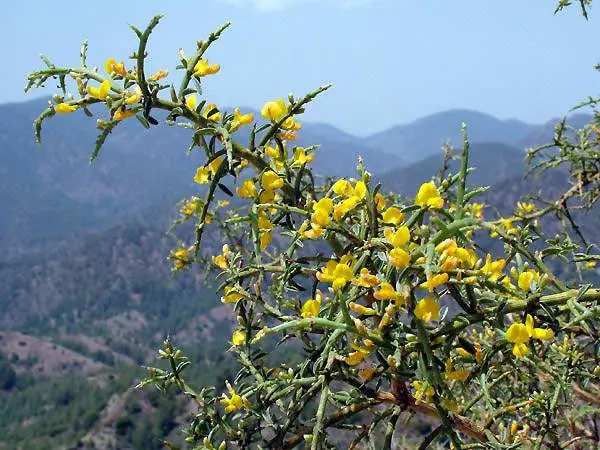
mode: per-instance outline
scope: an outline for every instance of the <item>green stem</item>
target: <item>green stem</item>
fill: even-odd
[[[197,63],[206,51],[211,44],[218,39],[223,31],[231,25],[231,22],[226,23],[210,34],[208,40],[202,44],[194,56],[187,60],[187,64],[186,71],[182,80],[178,93],[178,98],[181,102],[184,96],[183,94],[185,90],[188,86],[192,76],[194,72],[194,68]]]
[[[146,48],[149,37],[155,27],[156,27],[164,15],[160,14],[154,17],[153,17],[141,36],[136,57],[137,59],[137,70],[138,84],[142,92],[143,97],[150,98],[151,96],[145,77],[145,70],[144,68],[146,56]]]
[[[457,204],[459,208],[459,217],[462,217],[464,212],[464,198],[465,192],[468,167],[469,147],[469,143],[467,137],[466,125],[463,123],[461,127],[462,134],[463,140],[463,146],[461,156],[461,166],[460,173],[459,184],[457,188]]]
[[[386,428],[386,432],[382,449],[385,450],[391,450],[392,446],[393,435],[396,427],[397,422],[402,412],[402,410],[400,407],[396,406],[393,413],[388,422]]]
[[[329,393],[329,387],[325,378],[325,376],[321,376],[320,382],[323,386],[321,392],[321,394],[317,411],[315,424],[313,428],[313,435],[311,447],[311,450],[319,450],[322,445],[324,430],[324,419],[325,411],[327,404]]]

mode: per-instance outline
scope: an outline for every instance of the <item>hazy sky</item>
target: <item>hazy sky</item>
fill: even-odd
[[[330,81],[335,86],[309,107],[305,120],[328,122],[356,134],[365,134],[449,108],[473,108],[503,118],[512,117],[535,123],[566,113],[571,106],[591,95],[597,95],[600,76],[592,67],[600,60],[600,25],[593,11],[587,23],[575,8],[554,16],[554,0],[530,0],[515,2],[496,0],[142,0],[64,1],[0,1],[0,36],[4,61],[0,68],[0,102],[24,101],[45,92],[23,93],[26,73],[42,66],[37,56],[43,52],[58,65],[77,65],[81,40],[89,38],[89,61],[101,64],[107,56],[125,60],[137,43],[127,23],[143,26],[156,12],[167,14],[150,41],[151,68],[166,68],[174,72],[179,46],[191,54],[197,41],[228,20],[234,24],[208,53],[209,61],[221,63],[221,73],[205,80],[205,95],[220,105],[261,107],[266,100],[287,96],[291,92],[300,95]]]

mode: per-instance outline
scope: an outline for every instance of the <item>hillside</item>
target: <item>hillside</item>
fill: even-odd
[[[525,170],[524,153],[516,148],[501,143],[493,142],[476,143],[471,144],[469,166],[475,168],[468,179],[472,186],[480,186],[493,185],[505,179],[523,175]],[[408,196],[414,196],[423,180],[429,180],[434,176],[439,174],[442,163],[442,156],[439,152],[437,155],[428,157],[407,167],[392,170],[376,176],[376,180],[382,183],[384,191],[389,191]],[[449,165],[449,171],[453,173],[457,172],[460,163],[458,159],[452,159]],[[460,148],[455,152],[460,155]]]
[[[92,166],[88,163],[97,132],[94,119],[88,118],[82,113],[59,116],[46,122],[42,134],[42,146],[34,142],[31,123],[47,104],[43,99],[24,103],[0,105],[0,204],[4,205],[0,212],[0,250],[14,255],[26,250],[31,251],[33,244],[42,245],[78,234],[98,231],[139,215],[150,207],[163,216],[168,215],[177,200],[199,189],[192,180],[195,169],[203,161],[198,153],[186,154],[191,131],[179,127],[159,126],[146,130],[134,120],[121,123],[107,141],[100,156]],[[319,155],[314,164],[317,173],[325,173],[337,176],[354,174],[358,156],[362,155],[371,168],[377,171],[390,167],[390,156],[362,145],[359,140],[329,125],[305,123],[297,145],[305,146],[321,143]],[[239,132],[241,141],[247,138],[248,130],[244,129]]]
[[[134,223],[72,240],[69,245],[42,257],[28,257],[0,266],[0,331],[0,367],[0,410],[11,413],[0,413],[0,447],[29,449],[66,448],[79,441],[83,448],[105,448],[142,449],[160,449],[160,439],[176,429],[172,412],[174,408],[185,409],[185,405],[150,390],[141,392],[130,388],[144,375],[140,365],[155,363],[156,350],[167,334],[171,334],[194,362],[192,379],[207,383],[233,376],[231,365],[223,351],[232,331],[231,309],[218,301],[213,289],[204,285],[204,275],[199,268],[174,278],[165,257],[171,244],[164,236],[164,230],[154,230],[151,225]]]

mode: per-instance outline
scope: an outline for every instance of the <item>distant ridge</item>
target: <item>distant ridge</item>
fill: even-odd
[[[75,234],[99,231],[128,220],[152,206],[157,213],[167,216],[173,214],[173,205],[184,196],[200,193],[202,188],[192,182],[193,173],[203,159],[196,153],[186,155],[190,137],[189,130],[161,125],[146,131],[134,120],[124,122],[115,129],[93,166],[88,163],[96,135],[95,121],[78,112],[46,121],[42,135],[42,145],[35,144],[31,123],[47,105],[48,98],[39,98],[21,103],[0,104],[0,244],[4,256],[26,249],[31,250],[31,244],[60,241]],[[426,159],[432,156],[438,162],[442,143],[449,139],[458,148],[461,144],[461,123],[466,122],[471,143],[494,142],[512,147],[521,152],[526,146],[551,141],[555,120],[542,125],[530,125],[517,120],[500,120],[488,114],[464,109],[455,109],[434,114],[364,138],[355,136],[326,123],[305,123],[294,146],[320,145],[313,165],[316,174],[338,177],[355,175],[356,163],[360,155],[371,174],[383,174],[424,160],[423,164],[405,172],[407,181],[420,172],[431,176]],[[392,175],[386,188],[404,190],[411,183],[395,187],[400,180]],[[239,139],[245,140],[249,131],[247,127],[240,130]],[[573,117],[578,124],[585,123],[587,115]]]
[[[443,143],[449,140],[454,146],[460,146],[462,142],[461,129],[461,124],[466,123],[469,138],[471,142],[490,142],[494,141],[513,146],[519,146],[522,140],[538,127],[515,119],[500,120],[488,114],[465,109],[453,109],[423,117],[408,124],[395,126],[385,131],[374,134],[365,138],[366,145],[397,155],[408,162],[415,162],[432,155],[438,154]]]
[[[479,186],[491,186],[507,178],[523,176],[525,169],[524,156],[523,152],[515,147],[496,142],[473,143],[470,148],[469,166],[476,168],[470,175],[468,181],[470,185]],[[434,176],[438,175],[441,167],[442,157],[441,153],[429,157],[405,167],[392,170],[375,177],[376,181],[383,183],[383,191],[389,191],[406,196],[413,197],[422,183],[429,180]],[[456,173],[459,169],[459,160],[452,160],[449,165],[449,173]]]

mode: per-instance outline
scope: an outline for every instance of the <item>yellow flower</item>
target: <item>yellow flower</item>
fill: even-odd
[[[386,201],[384,197],[381,193],[377,193],[374,198],[374,201],[376,208],[377,211],[381,211],[385,208],[386,204]]]
[[[414,310],[414,313],[416,317],[426,323],[435,320],[439,317],[439,305],[437,301],[431,297],[426,297],[418,302]]]
[[[296,131],[300,130],[302,128],[302,124],[299,122],[295,122],[295,121],[294,117],[289,117],[282,123],[281,127],[283,130]]]
[[[398,304],[404,301],[404,294],[397,292],[391,284],[387,282],[382,282],[378,291],[374,293],[374,297],[378,300],[392,300]]]
[[[159,70],[159,71],[149,77],[148,76],[148,81],[154,82],[159,80],[168,76],[168,71],[164,70]]]
[[[71,105],[63,102],[54,106],[54,109],[56,113],[61,114],[66,114],[77,110],[79,106]]]
[[[416,391],[414,395],[417,400],[421,400],[425,396],[425,401],[430,402],[435,394],[435,391],[433,387],[419,380],[414,380],[412,384]]]
[[[286,141],[294,141],[298,138],[297,137],[294,133],[290,131],[285,131],[287,132],[280,133],[277,135],[281,140]]]
[[[371,380],[377,372],[377,368],[370,367],[358,371],[358,376],[365,382],[367,382]]]
[[[183,247],[179,247],[176,251],[172,252],[170,256],[170,259],[174,260],[174,265],[176,269],[182,269],[192,263],[192,258],[190,254],[190,250]]]
[[[265,211],[261,210],[258,213],[257,222],[258,220],[259,237],[260,249],[263,250],[271,243],[272,237],[271,232],[275,226],[271,222],[269,217]]]
[[[456,349],[458,354],[463,357],[468,358],[475,358],[475,360],[479,363],[481,362],[482,358],[482,349],[480,344],[479,343],[475,343],[475,353],[472,353],[464,348],[460,347]]]
[[[539,282],[540,276],[538,272],[532,269],[529,269],[519,274],[518,281],[518,285],[520,289],[526,292],[530,292],[532,289],[532,285],[534,282],[537,283]]]
[[[514,343],[513,353],[517,358],[522,359],[528,352],[528,348],[525,344],[529,342],[530,337],[529,332],[525,324],[519,323],[513,323],[508,329],[505,334],[505,339],[509,342]]]
[[[223,255],[216,255],[212,257],[213,264],[214,264],[223,270],[229,269],[228,268],[228,263],[226,259]]]
[[[474,251],[470,249],[466,249],[458,247],[455,252],[455,256],[460,262],[463,267],[472,268],[475,264],[477,260],[477,257]]]
[[[238,329],[233,332],[232,337],[232,341],[233,345],[238,346],[239,346],[243,345],[246,341],[246,332],[243,330]]]
[[[200,58],[193,68],[193,76],[200,77],[208,75],[216,74],[221,69],[219,64],[210,65],[208,60]]]
[[[344,179],[340,179],[336,181],[332,187],[332,189],[336,195],[339,195],[350,196],[352,192],[352,188],[350,183],[346,180]]]
[[[272,203],[275,201],[275,191],[272,189],[266,189],[262,190],[259,196],[259,203],[263,204],[267,204]]]
[[[449,256],[445,258],[444,258],[440,268],[441,268],[442,271],[447,272],[453,270],[458,266],[459,262],[458,258],[457,258],[453,256]]]
[[[517,208],[516,213],[522,216],[526,215],[533,212],[535,209],[535,203],[519,202],[521,201],[517,202]]]
[[[325,227],[330,224],[331,217],[330,217],[333,207],[333,202],[329,197],[325,197],[316,202],[313,205],[313,213],[311,216],[311,222],[314,229],[316,226],[321,227]]]
[[[355,351],[350,353],[344,360],[347,364],[351,366],[355,366],[359,364],[363,361],[365,357],[372,353],[375,348],[371,341],[366,341],[364,346],[359,346],[355,344],[350,345]]]
[[[352,284],[363,287],[373,287],[378,286],[380,282],[376,275],[371,274],[367,268],[362,268],[358,276],[352,279]]]
[[[432,276],[428,275],[427,281],[418,286],[429,290],[429,292],[433,292],[435,288],[447,282],[450,276],[446,273],[441,273]]]
[[[388,254],[390,264],[399,269],[407,267],[410,263],[410,254],[405,250],[401,248],[393,248]]]
[[[485,204],[481,203],[477,203],[475,202],[470,205],[471,207],[471,213],[473,217],[478,218],[482,218],[483,216],[483,210],[485,206]]]
[[[243,198],[256,198],[258,192],[253,180],[251,179],[246,179],[242,184],[242,186],[238,187],[237,190],[238,195]]]
[[[294,164],[298,165],[302,165],[311,163],[314,159],[316,155],[317,154],[313,153],[307,155],[305,149],[301,147],[296,147],[293,158],[294,160]]]
[[[135,90],[133,93],[129,92],[126,92],[127,98],[126,96],[125,103],[127,105],[131,105],[137,103],[139,103],[142,97],[142,93],[140,88],[138,87],[140,86],[136,86]]]
[[[410,232],[407,226],[402,226],[394,232],[389,228],[386,228],[384,232],[387,241],[395,248],[399,248],[404,247],[410,240]]]
[[[97,119],[97,128],[101,130],[105,129],[109,122],[105,121],[101,119]]]
[[[272,236],[271,232],[265,232],[260,234],[259,238],[260,244],[260,248],[261,250],[265,250],[271,242],[272,240]]]
[[[134,110],[129,110],[122,107],[118,108],[117,109],[113,115],[113,120],[120,121],[125,119],[136,115],[136,111]]]
[[[519,230],[512,224],[515,219],[511,217],[512,218],[501,218],[499,221],[499,227],[503,228],[508,234],[516,233]],[[490,232],[490,237],[496,237],[498,236],[498,232],[494,231]]]
[[[350,197],[334,207],[334,212],[333,216],[335,221],[339,221],[349,212],[356,207],[359,201],[356,197]]]
[[[235,131],[241,126],[246,125],[252,122],[254,118],[254,115],[250,113],[242,115],[239,108],[234,108],[234,115],[233,119],[230,124],[230,133]]]
[[[421,185],[418,192],[415,200],[415,204],[419,206],[425,207],[438,208],[442,208],[444,204],[444,201],[441,197],[440,193],[436,187],[433,182],[428,182]]]
[[[274,147],[273,147],[266,145],[264,148],[267,155],[274,159],[281,159],[281,155],[280,150],[278,146]]]
[[[186,98],[185,103],[186,107],[191,110],[195,110],[195,109],[197,102],[197,98],[195,94],[191,94]]]
[[[236,303],[243,298],[247,297],[246,296],[240,292],[234,287],[226,286],[224,289],[224,293],[225,295],[221,297],[221,302],[224,303]]]
[[[526,318],[526,323],[513,323],[508,329],[505,334],[505,339],[509,342],[514,344],[513,349],[513,355],[520,359],[525,357],[529,350],[527,344],[531,338],[542,340],[550,340],[553,336],[553,331],[550,329],[534,328],[534,320],[532,316],[528,314]]]
[[[333,260],[330,260],[325,267],[321,268],[321,271],[316,274],[318,280],[327,283],[332,283],[333,290],[336,291],[343,288],[346,284],[354,278],[353,272],[350,266],[344,263]]]
[[[179,248],[178,250],[174,252],[173,256],[176,258],[181,259],[187,259],[189,256],[189,252],[187,249],[183,248]]]
[[[199,207],[201,207],[203,203],[199,198],[195,197],[191,197],[190,199],[183,202],[180,209],[180,213],[186,216],[190,216],[198,211]]]
[[[262,210],[261,209],[258,213],[258,227],[260,231],[269,231],[273,229],[274,227],[270,220],[270,219],[266,212]]]
[[[211,175],[213,176],[216,174],[224,159],[221,155],[211,161],[208,165],[208,169]]]
[[[449,357],[445,364],[444,379],[451,381],[463,381],[472,373],[468,370],[454,370],[452,361]]]
[[[382,217],[383,222],[387,224],[399,225],[404,219],[404,215],[400,209],[396,207],[389,207],[383,212]]]
[[[491,281],[494,282],[498,280],[503,274],[503,270],[505,266],[505,260],[501,259],[494,261],[491,260],[491,255],[487,253],[486,257],[486,261],[485,265],[481,268],[481,272]]]
[[[377,313],[374,309],[358,304],[354,302],[350,302],[348,305],[350,309],[358,314],[363,315],[371,316],[372,315],[376,315]]]
[[[262,174],[261,181],[261,186],[265,189],[271,190],[276,189],[283,187],[284,182],[282,178],[272,170],[267,170]]]
[[[219,122],[221,118],[221,114],[218,109],[216,104],[212,103],[206,106],[202,114],[202,116],[208,120],[215,122]]]
[[[510,435],[513,436],[517,433],[519,426],[517,422],[513,420],[510,426]]]
[[[363,360],[368,354],[369,353],[365,353],[358,351],[354,352],[351,352],[344,360],[347,364],[351,366],[355,366],[361,363]]]
[[[353,197],[357,199],[357,200],[361,200],[365,198],[367,190],[367,186],[366,185],[363,181],[358,181],[355,185],[352,190],[351,197]]]
[[[457,248],[457,244],[454,238],[448,238],[443,241],[436,246],[435,249],[439,254],[443,254],[445,253],[449,255],[454,255],[455,252]]]
[[[317,239],[324,234],[325,230],[318,225],[312,223],[311,229],[308,229],[309,223],[305,221],[301,226],[298,231],[302,239]]]
[[[288,110],[284,100],[278,99],[274,101],[270,101],[265,104],[261,110],[261,114],[264,118],[269,120],[275,122],[283,118],[288,112]]]
[[[214,256],[212,258],[213,263],[217,266],[223,270],[227,270],[229,266],[229,264],[228,260],[232,254],[232,253],[229,249],[229,247],[226,243],[222,248],[222,254]]]
[[[365,183],[361,181],[358,182],[353,186],[344,179],[340,179],[332,187],[333,191],[338,195],[342,195],[348,198],[334,207],[334,220],[338,221],[350,211],[355,208],[358,203],[363,200],[366,195],[367,187]]]
[[[532,316],[528,314],[526,318],[526,326],[529,334],[531,338],[536,339],[543,340],[547,340],[552,339],[553,335],[553,331],[550,329],[534,328],[534,320]]]
[[[125,77],[127,76],[127,69],[126,71],[123,61],[118,64],[114,58],[108,58],[105,62],[104,66],[105,72],[112,75],[116,74]]]
[[[450,381],[454,380],[463,381],[469,376],[471,372],[468,370],[457,370],[453,371],[444,373],[444,376],[446,380],[450,380]]]
[[[318,317],[322,301],[322,293],[319,291],[317,291],[314,299],[307,300],[302,307],[301,316],[304,318]]]
[[[242,408],[246,402],[244,400],[239,394],[237,394],[228,381],[227,386],[230,396],[230,397],[223,393],[220,401],[223,406],[225,406],[225,412],[228,413],[234,412]]]
[[[194,177],[194,182],[198,183],[199,184],[207,184],[209,181],[209,174],[210,174],[209,170],[205,167],[199,167],[196,172],[195,176]]]
[[[106,80],[101,83],[99,87],[89,86],[87,88],[88,93],[93,97],[102,100],[106,99],[110,90],[111,86],[109,81]]]

